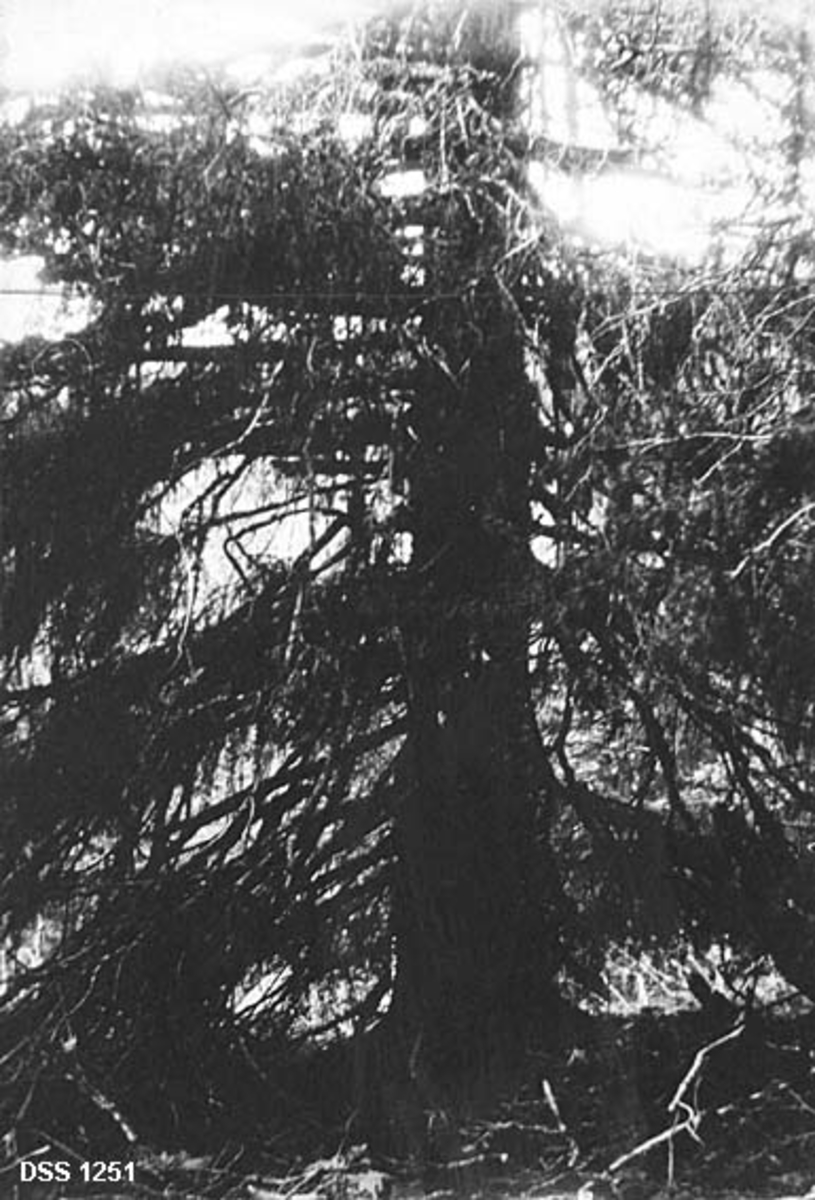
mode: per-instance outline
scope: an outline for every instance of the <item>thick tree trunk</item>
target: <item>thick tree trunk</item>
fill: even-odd
[[[557,916],[554,880],[549,871],[547,847],[540,844],[540,823],[530,761],[532,748],[523,736],[523,714],[508,671],[487,667],[479,677],[464,684],[455,711],[445,713],[443,726],[429,712],[416,720],[425,726],[415,731],[415,781],[397,825],[399,864],[395,925],[398,966],[396,1003],[416,1039],[414,1071],[420,1068],[434,1082],[455,1093],[490,1081],[515,1059],[534,1023],[542,1024],[556,966]]]
[[[413,424],[422,441],[411,486],[414,591],[402,626],[410,727],[404,787],[394,830],[398,861],[393,917],[398,968],[389,1025],[390,1049],[384,1073],[397,1081],[397,1102],[415,1113],[417,1106],[457,1106],[492,1088],[520,1053],[533,1026],[543,1026],[558,964],[559,891],[545,837],[545,771],[531,704],[527,662],[531,559],[528,544],[528,492],[534,429],[533,403],[516,326],[502,296],[494,294],[477,312],[459,315],[467,337],[446,351],[445,370],[429,371],[416,397]],[[451,381],[451,362],[462,384]]]
[[[554,1012],[562,910],[560,889],[547,839],[546,766],[535,723],[528,674],[528,629],[534,565],[530,550],[530,487],[537,429],[537,395],[527,376],[521,315],[487,263],[501,258],[502,221],[486,207],[457,209],[455,202],[440,211],[440,255],[428,253],[426,287],[441,294],[457,290],[462,276],[482,275],[466,301],[443,301],[426,311],[419,341],[425,352],[405,421],[412,441],[406,468],[412,555],[401,621],[410,726],[394,832],[397,862],[392,914],[397,968],[392,1006],[373,1055],[379,1121],[400,1149],[423,1155],[427,1109],[462,1110],[501,1086],[534,1030],[541,1030]],[[517,59],[516,9],[512,5],[477,4],[469,28],[475,49],[510,65]],[[514,84],[496,90],[504,117],[514,107]]]

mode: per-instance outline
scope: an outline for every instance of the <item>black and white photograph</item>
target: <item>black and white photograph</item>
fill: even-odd
[[[0,0],[0,1200],[815,1200],[815,0]]]

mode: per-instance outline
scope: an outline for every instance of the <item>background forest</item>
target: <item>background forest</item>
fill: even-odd
[[[45,279],[88,313],[73,332],[0,343],[0,893],[5,980],[0,998],[0,1118],[10,1182],[25,1156],[138,1159],[145,1196],[172,1162],[204,1172],[182,1195],[239,1195],[239,1170],[281,1171],[322,1152],[369,1164],[436,1170],[530,1164],[552,1182],[588,1164],[638,1186],[699,1157],[699,1135],[751,1169],[750,1186],[804,1172],[814,1136],[810,1003],[815,1000],[814,725],[815,307],[812,30],[777,13],[644,1],[630,6],[454,3],[393,8],[322,47],[309,70],[241,88],[225,70],[167,69],[137,89],[85,84],[7,113],[0,127],[0,244],[5,256],[40,255]],[[730,122],[727,155],[695,181],[716,206],[697,253],[668,233],[672,154],[680,131],[699,149],[728,102],[762,119]],[[635,180],[629,241],[610,245],[592,229],[591,196],[620,178]],[[606,133],[584,135],[589,87]],[[647,244],[655,197],[669,245]],[[322,1195],[340,1195],[336,1174],[322,1174]]]

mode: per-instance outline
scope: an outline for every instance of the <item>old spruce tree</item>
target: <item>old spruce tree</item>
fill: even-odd
[[[35,337],[0,347],[0,905],[4,953],[21,952],[0,1003],[3,1128],[37,1146],[45,1135],[87,1149],[127,1137],[189,1145],[353,1119],[362,1138],[421,1151],[423,1109],[464,1108],[496,1088],[528,1044],[557,1035],[557,980],[583,987],[607,939],[729,938],[752,954],[772,954],[789,981],[812,996],[814,924],[806,847],[811,838],[812,628],[809,581],[811,304],[799,269],[815,256],[795,188],[808,140],[801,39],[746,40],[739,26],[713,28],[708,9],[575,10],[572,31],[608,104],[630,121],[635,95],[702,112],[716,72],[788,71],[796,96],[763,199],[799,212],[794,240],[760,228],[736,268],[611,258],[566,241],[527,187],[530,155],[579,171],[607,166],[529,126],[530,63],[518,52],[518,5],[420,8],[335,49],[332,73],[246,93],[211,75],[177,73],[142,93],[96,88],[42,104],[0,131],[0,238],[7,253],[41,255],[49,278],[87,301],[88,320],[58,341]]]
[[[462,12],[447,27],[379,25],[334,82],[256,101],[250,137],[248,100],[205,78],[174,79],[161,101],[102,90],[71,97],[3,131],[5,245],[44,256],[50,278],[77,287],[92,303],[86,328],[52,344],[33,338],[3,349],[3,898],[8,936],[24,938],[43,920],[57,948],[19,987],[32,1021],[27,1063],[67,1042],[126,1123],[160,1136],[219,1123],[229,1078],[254,1099],[266,1079],[245,1046],[297,1035],[311,1006],[341,977],[351,978],[353,1000],[337,1007],[363,1030],[389,1011],[363,1060],[362,1109],[381,1110],[393,1081],[421,1079],[456,1094],[514,1054],[545,1017],[559,963],[563,901],[547,842],[547,770],[531,701],[527,636],[543,577],[529,549],[531,478],[546,438],[526,357],[547,277],[539,248],[516,254],[527,220],[522,162],[508,144],[518,121],[510,23]],[[271,981],[263,1002],[234,1016],[235,996],[261,977]],[[364,118],[369,132],[356,144],[334,119],[344,108]],[[424,172],[425,188],[403,196],[409,172]],[[569,354],[552,325],[546,353]]]

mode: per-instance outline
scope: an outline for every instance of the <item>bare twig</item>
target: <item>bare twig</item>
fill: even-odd
[[[670,1141],[686,1129],[689,1133],[689,1119],[677,1125],[674,1125],[658,1134],[650,1137],[612,1162],[607,1169],[609,1173],[614,1173],[631,1161],[647,1153],[658,1146]]]
[[[681,1107],[689,1107],[683,1098],[691,1085],[698,1077],[707,1056],[714,1050],[738,1037],[743,1033],[744,1025],[739,1024],[720,1037],[702,1047],[696,1054],[688,1070],[678,1086],[676,1091],[668,1106],[668,1112],[675,1112]]]
[[[779,524],[767,538],[749,551],[738,565],[728,574],[733,581],[740,576],[752,560],[764,551],[770,549],[777,540],[789,527],[815,509],[815,501],[803,505]]]
[[[615,1172],[628,1163],[667,1142],[672,1149],[674,1139],[681,1133],[686,1132],[698,1142],[698,1127],[705,1112],[688,1103],[684,1098],[694,1081],[698,1079],[705,1061],[711,1052],[723,1045],[734,1040],[742,1034],[745,1025],[740,1024],[720,1037],[702,1047],[695,1055],[690,1067],[679,1084],[668,1106],[668,1111],[674,1114],[674,1122],[670,1127],[644,1141],[615,1160],[608,1168],[609,1173]],[[685,1114],[682,1120],[677,1120],[680,1109]]]

